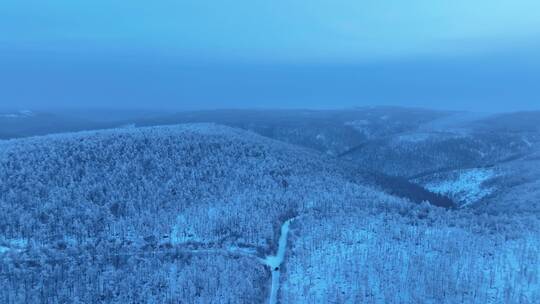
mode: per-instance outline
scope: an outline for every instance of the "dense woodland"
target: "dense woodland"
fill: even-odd
[[[441,114],[425,117],[422,111],[416,118],[379,131],[360,133],[355,139],[395,154],[377,155],[388,160],[378,173],[365,170],[376,163],[377,150],[359,158],[338,157],[344,146],[332,142],[330,153],[310,145],[291,145],[294,136],[284,142],[239,129],[211,124],[194,124],[159,127],[113,129],[0,141],[0,275],[0,302],[7,303],[268,303],[274,269],[270,269],[263,259],[277,251],[282,224],[292,220],[279,282],[279,303],[534,303],[540,296],[540,220],[538,210],[538,154],[528,152],[536,148],[533,134],[501,150],[507,134],[489,137],[468,134],[462,143],[440,138],[407,138],[407,144],[397,145],[397,138]],[[464,155],[462,149],[486,151],[482,159],[471,157],[462,162],[452,155]],[[409,177],[419,172],[401,170],[397,176],[384,168],[417,168],[415,161],[425,164],[421,176]],[[359,120],[344,126],[358,128],[370,124]],[[417,153],[425,149],[438,151],[438,139],[442,153]],[[476,121],[475,129],[484,133],[485,125]],[[420,160],[404,163],[414,153]],[[383,113],[376,112],[367,118],[379,119]],[[454,146],[457,152],[442,149],[446,145]],[[431,171],[444,166],[450,170]],[[478,174],[490,169],[491,175]],[[518,152],[522,157],[508,158]]]

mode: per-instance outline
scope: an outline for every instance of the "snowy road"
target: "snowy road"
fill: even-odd
[[[284,222],[281,226],[277,251],[274,255],[270,255],[263,258],[257,255],[257,251],[252,248],[242,248],[234,246],[228,246],[224,248],[210,248],[188,249],[184,250],[184,252],[195,254],[219,254],[228,255],[243,256],[255,259],[260,263],[270,268],[272,277],[271,278],[271,289],[268,303],[273,304],[277,304],[278,293],[280,281],[281,266],[285,256],[290,225],[290,224],[299,217],[293,217]]]
[[[280,281],[280,267],[284,259],[286,249],[290,223],[294,220],[294,218],[286,221],[282,224],[280,233],[278,249],[276,255],[272,256],[267,256],[264,262],[267,266],[271,268],[272,274],[272,280],[271,291],[270,295],[269,304],[276,304]]]

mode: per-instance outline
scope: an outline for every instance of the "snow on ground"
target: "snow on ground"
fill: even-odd
[[[298,227],[290,245],[290,252],[287,256],[287,271],[283,275],[281,298],[282,303],[533,303],[538,297],[538,238],[534,232],[511,239],[495,234],[484,234],[468,227],[449,227],[431,222],[427,224],[418,222],[414,225],[397,221],[386,221],[382,214],[374,218],[364,217],[312,218]]]
[[[228,246],[224,248],[194,249],[189,251],[192,253],[231,254],[254,258],[271,269],[272,276],[269,303],[273,304],[277,303],[281,269],[280,268],[285,256],[290,225],[294,218],[292,218],[284,222],[281,227],[277,251],[275,255],[267,256],[263,259],[258,258],[256,250],[252,248],[242,248],[235,246]],[[171,242],[176,245],[189,242],[192,242],[199,239],[195,236],[195,232],[190,228],[184,215],[179,215],[176,223],[173,228],[172,233]],[[208,210],[208,214],[209,218],[222,216],[217,208],[210,207]]]
[[[417,132],[402,134],[396,137],[394,144],[398,147],[404,143],[408,143],[413,144],[425,142],[429,141],[434,142],[439,142],[451,139],[460,139],[469,137],[470,135],[463,132],[459,132]]]
[[[526,147],[532,147],[533,145],[525,136],[521,136],[523,137],[521,138],[523,142],[528,146]]]
[[[25,248],[28,244],[27,240],[21,239],[1,239],[0,237],[0,254],[6,253],[12,251],[18,252]]]
[[[496,176],[495,171],[491,169],[473,168],[475,169],[461,170],[457,171],[448,178],[446,179],[430,182],[425,185],[427,189],[433,192],[450,196],[460,203],[462,207],[463,207],[476,202],[489,195],[493,192],[494,188],[485,186],[484,182]]]
[[[287,239],[289,231],[289,227],[292,220],[288,220],[282,225],[281,229],[278,246],[278,250],[275,256],[267,256],[264,263],[273,269],[278,268],[281,264],[284,258],[287,243]]]
[[[398,141],[403,142],[413,143],[417,143],[425,141],[432,138],[432,134],[426,133],[411,133],[409,134],[405,134],[398,136]]]
[[[347,126],[356,127],[360,127],[370,125],[370,122],[367,120],[355,120],[353,121],[348,121],[344,123]]]
[[[171,235],[171,244],[176,245],[191,242],[198,242],[203,241],[196,236],[196,232],[194,230],[190,225],[188,219],[183,215],[178,215],[176,223],[173,227]]]
[[[517,290],[522,296],[523,303],[533,303],[528,301],[538,297],[538,280],[531,284],[531,282],[521,282],[527,277],[534,277],[534,270],[528,266],[537,264],[537,256],[530,253],[539,247],[537,236],[530,235],[521,240],[510,240],[505,242],[503,250],[500,250],[493,258],[492,263],[499,266],[495,269],[489,264],[481,264],[480,268],[490,280],[488,290],[486,291],[488,300],[487,303],[500,303],[496,301],[509,292],[506,286],[508,281],[515,282],[515,287],[520,286]]]
[[[360,133],[367,137],[371,137],[372,135],[371,127],[371,122],[367,120],[356,120],[352,121],[348,121],[343,124],[347,126],[351,127]]]
[[[362,259],[365,254],[357,254],[360,252],[366,252],[369,242],[374,238],[373,231],[358,229],[352,229],[342,231],[345,238],[337,242],[324,243],[323,247],[313,249],[307,257],[299,263],[294,258],[287,275],[285,284],[288,289],[295,290],[303,290],[309,293],[310,297],[318,299],[323,303],[328,300],[327,296],[332,293],[331,291],[337,287],[341,291],[346,294],[354,294],[355,285],[351,283],[352,276],[343,275],[337,275],[336,273],[335,260],[345,257],[348,259]],[[301,236],[301,243],[319,244],[324,241],[319,236],[311,234]],[[377,289],[379,286],[372,279],[373,284],[370,284],[370,288]],[[353,248],[358,251],[351,253]],[[331,276],[326,274],[335,274]]]
[[[285,254],[286,250],[287,242],[289,232],[290,224],[294,219],[289,219],[283,223],[281,227],[277,253],[273,256],[267,256],[264,261],[265,264],[271,268],[272,274],[271,292],[270,295],[269,304],[273,304],[277,303],[278,294],[280,279],[280,267],[284,259]]]

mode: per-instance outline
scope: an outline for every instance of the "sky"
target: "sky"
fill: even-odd
[[[387,0],[265,0],[175,0],[146,1],[138,0],[2,0],[0,12],[0,108],[25,108],[34,109],[99,107],[165,109],[259,108],[341,108],[370,105],[391,105],[481,111],[531,110],[540,108],[540,99],[537,86],[540,81],[540,1],[534,0]]]

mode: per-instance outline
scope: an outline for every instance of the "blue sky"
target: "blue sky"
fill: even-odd
[[[540,1],[526,0],[437,1],[433,0],[389,1],[362,0],[216,1],[180,1],[102,0],[86,1],[50,0],[46,1],[4,0],[0,12],[0,82],[5,86],[0,92],[0,102],[6,107],[41,108],[95,106],[186,109],[224,107],[295,107],[318,108],[385,104],[478,110],[509,110],[536,109],[540,103],[535,84],[540,82]]]

